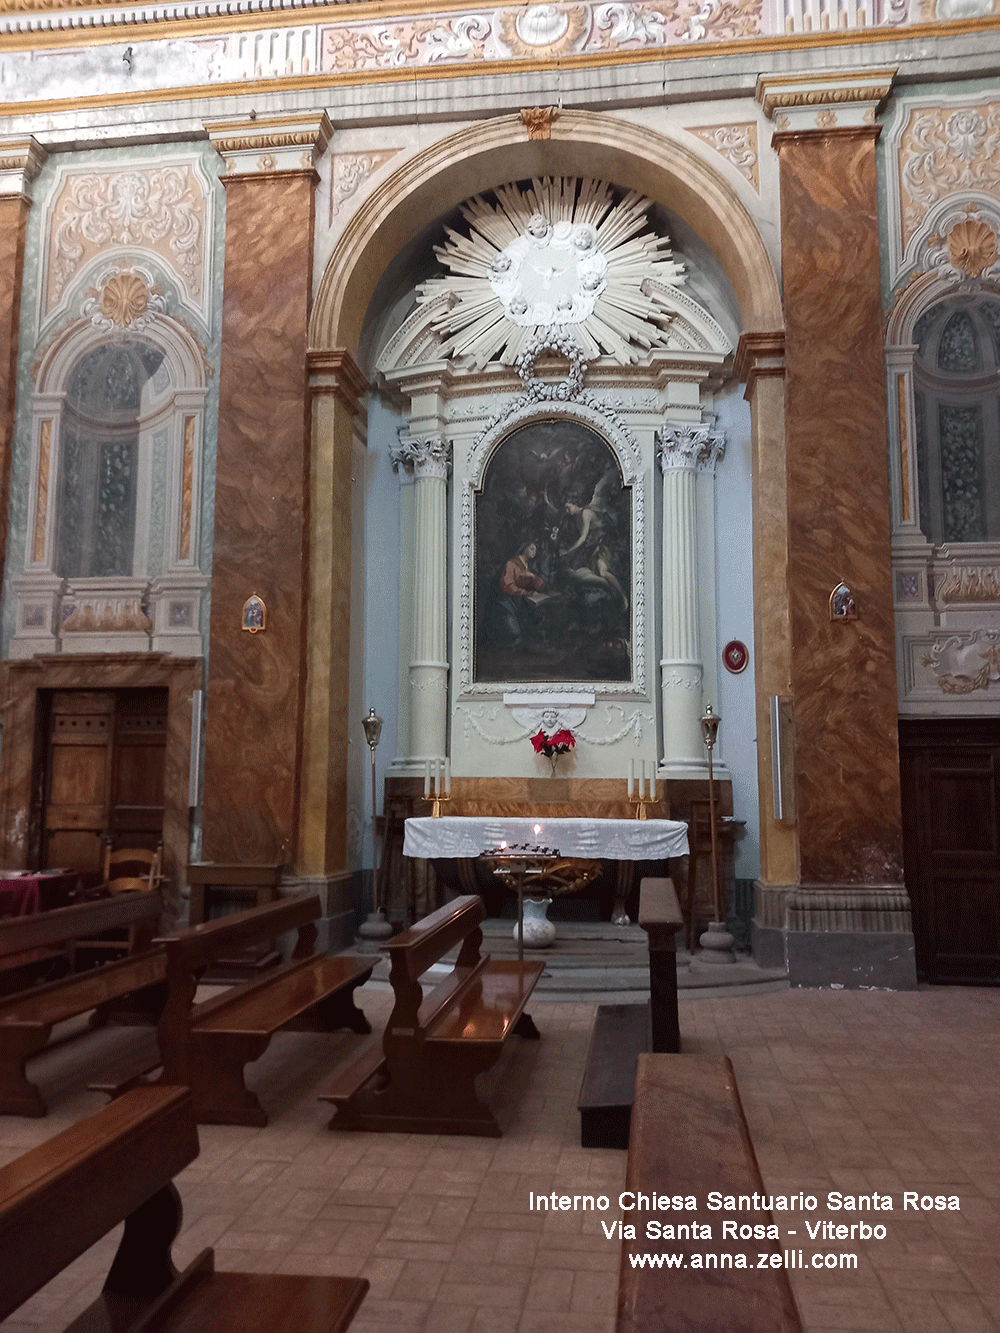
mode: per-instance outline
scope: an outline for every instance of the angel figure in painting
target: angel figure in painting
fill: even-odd
[[[589,502],[582,506],[569,501],[565,501],[564,512],[579,522],[579,533],[572,545],[560,552],[560,558],[569,561],[568,576],[584,585],[599,583],[616,592],[626,611],[629,604],[628,597],[611,568],[611,553],[607,537],[607,528],[611,518],[608,496],[620,490],[621,482],[613,469],[609,469],[598,481]]]

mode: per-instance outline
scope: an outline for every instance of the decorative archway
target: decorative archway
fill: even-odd
[[[562,111],[553,124],[549,141],[527,140],[520,117],[506,116],[468,127],[416,155],[383,182],[353,216],[336,247],[320,283],[310,322],[310,346],[314,349],[357,348],[364,315],[380,275],[403,246],[433,220],[467,198],[502,181],[552,174],[577,175],[621,181],[674,211],[700,235],[722,264],[738,298],[744,331],[767,332],[782,328],[781,299],[773,264],[756,225],[734,189],[691,148],[641,125],[598,113]]]
[[[331,569],[337,568],[337,586],[348,585],[352,455],[364,426],[357,413],[365,385],[353,361],[370,301],[385,267],[431,222],[469,197],[503,182],[546,175],[599,177],[621,182],[669,209],[694,230],[716,256],[735,291],[744,332],[754,345],[741,349],[739,367],[765,405],[754,404],[754,436],[783,434],[782,387],[772,367],[758,382],[754,373],[760,354],[781,361],[782,306],[774,264],[756,224],[735,189],[692,148],[644,126],[602,114],[561,111],[548,141],[528,140],[519,116],[503,116],[465,128],[415,155],[377,187],[349,221],[322,275],[310,319],[313,408],[310,531],[309,683],[306,734],[310,737],[301,806],[300,859],[305,870],[320,873],[340,839],[331,827],[327,792],[344,790],[344,774],[339,765],[347,755],[350,723],[335,701],[348,696],[348,667],[335,645],[343,643],[350,611],[343,597],[331,596]],[[753,455],[758,459],[769,452],[757,438]],[[764,539],[780,548],[782,537]]]

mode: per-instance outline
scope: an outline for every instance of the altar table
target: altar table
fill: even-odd
[[[57,870],[37,872],[23,872],[0,869],[0,918],[27,915],[52,908],[65,905],[79,889],[80,877],[76,871]]]
[[[443,816],[407,818],[404,827],[404,855],[427,859],[475,858],[505,842],[509,845],[542,845],[556,849],[561,856],[597,860],[632,861],[656,861],[686,855],[688,851],[687,824],[681,821],[624,819]]]

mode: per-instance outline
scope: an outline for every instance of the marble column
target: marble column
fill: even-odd
[[[414,477],[413,515],[414,535],[414,596],[412,648],[409,665],[410,705],[410,758],[420,764],[426,759],[447,754],[447,712],[449,664],[447,658],[447,480],[451,446],[438,434],[419,436],[401,435],[398,449],[393,452],[394,466],[404,465]]]
[[[793,971],[791,931],[800,932],[796,980],[823,982],[846,974],[849,984],[912,984],[912,967],[886,960],[900,952],[891,940],[884,952],[874,935],[889,928],[903,882],[890,536],[890,514],[878,221],[875,111],[889,90],[893,71],[875,70],[818,80],[781,75],[759,81],[758,96],[777,127],[772,142],[779,155],[783,286],[785,301],[785,497],[787,508],[787,599],[790,705],[793,712],[794,800],[798,847],[798,880],[786,902],[790,975]],[[841,580],[850,587],[858,613],[855,619],[831,619],[830,595]],[[820,935],[838,931],[856,937],[837,942]]]
[[[279,116],[207,124],[210,138],[225,162],[226,228],[209,667],[207,691],[203,854],[206,860],[247,864],[273,862],[297,867],[306,703],[309,549],[308,320],[312,287],[315,166],[332,133],[327,116]],[[262,598],[268,611],[264,630],[251,634],[242,629],[242,607],[252,593]]]
[[[30,188],[46,158],[45,150],[31,137],[0,137],[0,581],[2,581],[6,550],[10,477],[13,437],[18,339],[27,217],[31,205]]]
[[[704,426],[688,423],[668,423],[656,434],[663,481],[662,510],[662,620],[661,685],[663,739],[663,771],[673,778],[696,772],[699,776],[708,768],[701,728],[703,663],[699,628],[700,602],[697,508],[698,469],[708,467],[711,471],[724,450],[724,437]]]

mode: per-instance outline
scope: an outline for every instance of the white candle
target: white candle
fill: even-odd
[[[451,765],[449,757],[445,757],[444,764],[444,794],[450,797],[451,781]]]
[[[627,793],[629,798],[633,797],[635,789],[635,758],[629,758],[628,787]]]
[[[428,758],[425,762],[424,795],[427,799],[431,793],[431,768],[430,761]]]
[[[436,794],[439,796],[443,794],[444,759],[440,757],[436,761]]]

